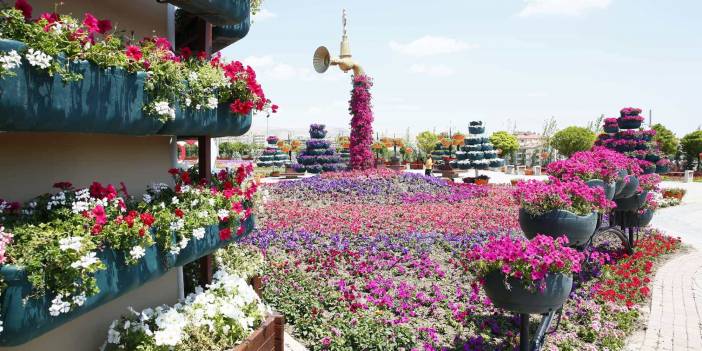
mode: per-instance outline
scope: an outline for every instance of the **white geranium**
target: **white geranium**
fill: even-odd
[[[64,238],[59,240],[59,247],[61,251],[65,251],[70,250],[78,251],[81,249],[82,245],[82,239],[83,238],[74,236],[72,237]]]
[[[186,97],[185,101],[185,105],[188,107],[190,107],[190,106],[192,102],[191,98],[187,97]]]
[[[153,106],[155,111],[158,115],[166,117],[172,120],[175,119],[175,109],[170,107],[167,101],[157,101],[159,102],[154,102],[154,106]]]
[[[96,256],[96,253],[91,251],[87,253],[83,256],[78,261],[71,263],[71,267],[77,269],[77,268],[81,268],[88,269],[90,266],[99,262],[99,260]]]
[[[221,209],[217,211],[217,214],[220,220],[220,221],[224,220],[224,219],[229,217],[229,211],[225,209]]]
[[[198,240],[203,239],[206,231],[205,228],[200,227],[193,230],[192,234],[194,238]]]
[[[209,109],[213,109],[217,108],[218,103],[218,99],[216,97],[212,96],[207,99],[207,108]]]
[[[135,260],[137,260],[145,256],[145,250],[143,247],[139,246],[134,246],[130,251],[130,256]]]
[[[4,55],[0,55],[0,66],[5,70],[11,70],[16,68],[21,65],[21,57],[16,50],[12,50]]]
[[[49,312],[51,316],[57,316],[63,313],[66,313],[70,311],[71,306],[69,302],[63,300],[64,296],[62,294],[58,294],[52,301],[52,304],[49,308]]]
[[[152,196],[146,193],[144,193],[142,197],[144,202],[148,204],[150,204],[152,200]]]
[[[25,55],[25,59],[26,58],[30,65],[44,69],[48,68],[51,64],[52,57],[46,54],[39,50],[35,50],[31,47]]]

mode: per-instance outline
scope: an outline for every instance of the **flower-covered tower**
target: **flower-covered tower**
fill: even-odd
[[[312,124],[309,131],[311,139],[306,142],[306,149],[299,154],[297,158],[298,164],[292,167],[298,171],[306,171],[312,173],[318,173],[344,170],[347,166],[342,163],[341,157],[337,154],[335,149],[331,146],[331,142],[325,139],[327,132],[324,124]]]
[[[644,117],[640,115],[641,111],[639,108],[628,107],[621,109],[619,117],[605,118],[603,127],[604,133],[599,135],[595,143],[596,146],[603,146],[609,149],[615,150],[633,158],[639,160],[639,164],[645,173],[668,173],[671,164],[670,160],[661,152],[658,142],[652,139],[656,134],[655,130],[642,128]]]
[[[280,139],[276,136],[270,136],[266,138],[267,144],[263,152],[263,155],[259,157],[257,164],[258,167],[282,167],[290,164],[288,157],[284,152],[283,153],[278,145]]]
[[[488,137],[484,136],[485,128],[482,121],[471,121],[469,127],[469,136],[465,138],[464,145],[456,154],[457,161],[455,163],[458,168],[464,170],[468,169],[485,170],[491,168],[496,168],[504,166],[504,160],[497,157],[497,151],[495,150]]]

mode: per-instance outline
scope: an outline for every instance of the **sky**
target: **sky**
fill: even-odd
[[[312,66],[312,54],[319,45],[327,46],[333,56],[338,55],[342,32],[341,13],[344,8],[348,11],[348,32],[353,57],[373,79],[374,129],[382,135],[404,136],[408,130],[413,135],[423,130],[467,130],[468,121],[483,120],[488,131],[505,130],[541,131],[546,118],[555,117],[560,129],[572,125],[584,126],[601,115],[616,116],[620,108],[630,106],[642,108],[648,120],[648,111],[652,110],[654,123],[663,123],[680,136],[698,128],[702,123],[698,106],[702,98],[702,31],[702,0],[655,1],[649,0],[444,0],[427,1],[407,0],[266,0],[247,37],[222,51],[226,59],[242,61],[255,69],[267,95],[281,109],[269,119],[270,128],[303,129],[312,123],[324,123],[331,127],[348,127],[351,118],[347,110],[352,77],[333,66],[324,74],[315,73]],[[253,129],[265,131],[266,117],[260,115],[254,119]]]

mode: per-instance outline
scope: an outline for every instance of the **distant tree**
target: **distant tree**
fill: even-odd
[[[697,130],[686,135],[680,140],[680,144],[683,152],[688,160],[688,169],[693,169],[693,160],[697,160],[697,170],[702,169],[700,159],[700,153],[702,153],[702,130]]]
[[[515,159],[515,152],[519,150],[520,145],[518,139],[512,134],[506,131],[498,131],[493,133],[490,137],[490,141],[496,149],[501,150],[501,155],[504,159],[505,158],[510,155],[513,163]]]
[[[676,155],[677,151],[678,151],[679,141],[673,132],[668,129],[664,126],[659,123],[652,126],[651,128],[656,131],[656,136],[655,134],[654,140],[658,142],[660,146],[662,152],[672,157]]]
[[[594,120],[589,122],[587,128],[597,135],[598,134],[603,131],[603,127],[604,113]]]
[[[550,142],[551,146],[567,157],[569,157],[575,152],[587,150],[591,148],[595,139],[595,133],[587,128],[572,126],[555,133]]]
[[[424,131],[416,136],[417,145],[421,151],[426,154],[430,154],[435,148],[439,140],[438,136],[430,131]]]

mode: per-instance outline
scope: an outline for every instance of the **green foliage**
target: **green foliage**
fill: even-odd
[[[263,273],[263,269],[265,265],[265,261],[261,250],[257,247],[252,245],[232,243],[228,247],[218,250],[215,257],[217,265],[220,269],[224,269],[231,274],[248,280],[255,276]]]
[[[254,147],[251,144],[237,141],[233,142],[223,142],[219,144],[219,155],[223,157],[231,157],[235,154],[244,155],[250,155]]]
[[[697,160],[697,167],[698,169],[702,168],[700,163],[700,153],[702,153],[702,130],[697,130],[686,135],[680,140],[680,144],[683,152],[685,154],[688,161],[688,168],[692,169],[693,160]]]
[[[660,146],[662,152],[669,156],[675,156],[678,150],[679,141],[673,132],[668,129],[664,126],[659,123],[652,126],[651,128],[656,131],[656,135],[655,135],[653,140],[658,142]]]
[[[512,155],[518,150],[520,146],[518,140],[515,136],[510,133],[506,131],[498,131],[493,133],[490,137],[490,142],[494,145],[495,149],[498,149],[502,151],[501,155],[504,156],[508,155]]]
[[[422,151],[426,154],[430,154],[435,148],[439,140],[438,136],[430,131],[424,131],[416,136],[417,145],[421,151]]]
[[[595,139],[595,133],[588,129],[583,127],[571,126],[555,133],[550,142],[551,146],[567,157],[570,157],[574,152],[589,150],[592,146]]]

